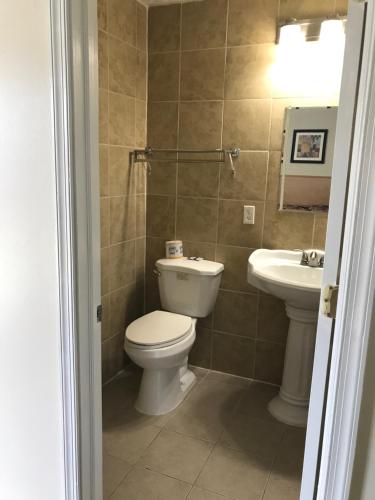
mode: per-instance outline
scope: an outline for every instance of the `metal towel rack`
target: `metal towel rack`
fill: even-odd
[[[132,166],[137,163],[145,163],[148,168],[148,173],[151,173],[151,163],[163,162],[194,163],[224,163],[228,158],[233,177],[236,175],[235,165],[233,160],[238,158],[240,155],[240,149],[238,148],[225,149],[203,150],[171,149],[154,149],[150,147],[146,147],[145,149],[135,149],[129,153],[129,164]],[[184,158],[180,157],[180,154],[220,154],[222,158]],[[153,155],[158,153],[177,154],[177,157],[173,158],[169,157],[153,157]]]

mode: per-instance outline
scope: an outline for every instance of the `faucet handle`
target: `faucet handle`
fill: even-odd
[[[308,265],[309,261],[309,255],[307,251],[306,250],[302,250],[301,249],[302,253],[300,264],[303,265]]]

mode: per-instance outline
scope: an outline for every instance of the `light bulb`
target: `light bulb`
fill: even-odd
[[[329,20],[322,21],[320,32],[320,42],[327,44],[333,43],[335,44],[343,42],[344,34],[343,22],[338,19],[333,19]]]
[[[280,45],[295,45],[296,43],[300,43],[304,41],[304,36],[302,31],[300,25],[296,24],[288,24],[290,25],[285,25],[280,28],[280,36],[279,41]]]

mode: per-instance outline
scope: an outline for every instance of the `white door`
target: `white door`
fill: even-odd
[[[350,162],[352,146],[354,120],[356,109],[358,90],[365,12],[365,3],[351,0],[349,6],[344,63],[337,123],[327,233],[323,286],[340,284],[340,262],[345,216],[347,186],[349,180]],[[300,500],[312,500],[315,496],[320,464],[320,455],[322,432],[325,415],[326,388],[329,372],[332,341],[335,324],[332,319],[324,315],[320,311],[318,323],[309,411],[301,492]]]

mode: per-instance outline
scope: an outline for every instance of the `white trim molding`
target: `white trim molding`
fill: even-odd
[[[327,399],[320,472],[317,493],[317,500],[347,500],[349,496],[355,451],[367,349],[373,312],[375,283],[375,90],[375,7],[374,2],[368,2],[367,8],[357,112],[355,126],[345,229],[343,245],[340,285]]]
[[[56,159],[56,200],[58,215],[59,266],[61,322],[61,346],[64,422],[65,484],[67,500],[102,500],[101,395],[101,329],[96,317],[96,309],[100,302],[100,244],[98,126],[98,65],[97,42],[97,8],[95,0],[50,0],[51,22],[51,39],[53,54],[53,67]]]
[[[65,491],[66,500],[78,500],[80,496],[79,487],[80,483],[79,464],[79,406],[77,398],[78,381],[77,364],[77,354],[76,295],[74,273],[75,258],[74,225],[72,171],[71,152],[72,148],[70,124],[69,50],[66,40],[67,28],[67,16],[66,5],[64,1],[50,1],[53,87],[55,160],[56,190],[56,201],[58,232],[59,282],[62,386],[64,445]]]

